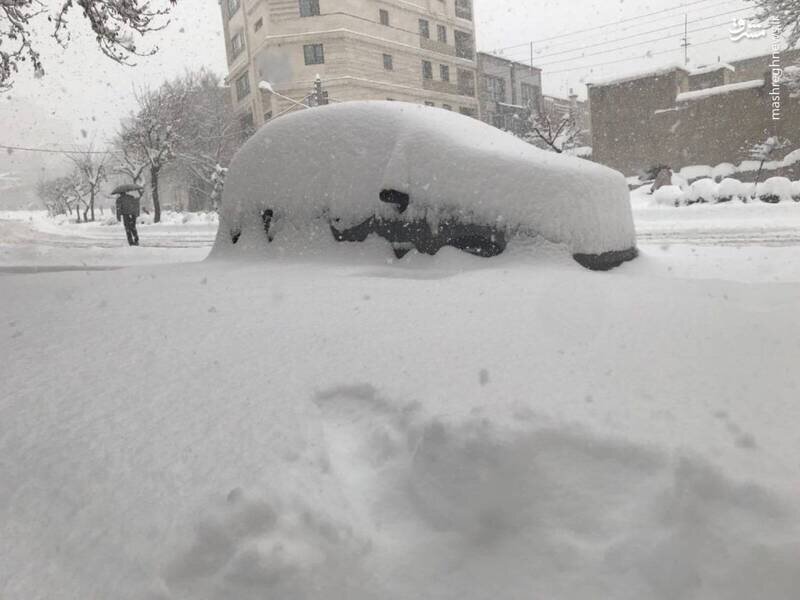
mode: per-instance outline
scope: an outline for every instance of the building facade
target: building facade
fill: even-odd
[[[524,135],[528,129],[526,121],[530,115],[531,108],[540,105],[542,101],[542,86],[541,69],[487,53],[478,52],[477,59],[479,77],[478,96],[481,120],[498,128],[511,131],[518,135]]]
[[[477,70],[472,0],[221,0],[234,109],[244,123],[259,126],[269,119],[297,107],[292,101],[306,103],[317,78],[321,79],[326,99],[332,102],[356,100],[393,100],[432,105],[474,116],[479,114],[476,90]]]
[[[783,83],[773,84],[771,65],[776,57],[767,55],[749,59],[706,67],[692,71],[676,66],[617,80],[590,84],[589,91],[592,131],[593,159],[629,175],[641,174],[659,165],[668,165],[675,168],[697,165],[715,166],[725,163],[738,163],[747,158],[748,149],[770,136],[786,138],[797,147],[800,143],[800,99]],[[781,54],[777,60],[787,68],[799,58],[796,51]],[[777,115],[773,106],[777,97],[780,107]]]

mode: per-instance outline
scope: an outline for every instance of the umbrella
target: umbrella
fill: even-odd
[[[120,195],[128,192],[135,191],[142,192],[143,188],[141,186],[133,184],[123,184],[116,187],[111,193],[111,195]]]

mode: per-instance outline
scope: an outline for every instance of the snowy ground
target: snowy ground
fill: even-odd
[[[125,248],[121,228],[75,227],[0,221],[0,357],[0,598],[392,600],[423,599],[696,600],[796,600],[800,582],[800,370],[800,245],[780,233],[799,224],[800,208],[756,207],[726,213],[719,207],[639,210],[636,215],[644,252],[642,258],[610,273],[586,272],[559,252],[531,255],[523,251],[487,261],[450,252],[391,263],[368,257],[342,261],[145,265],[119,270],[30,274],[35,266],[99,266],[199,260],[207,253],[212,231],[142,229],[142,255]]]

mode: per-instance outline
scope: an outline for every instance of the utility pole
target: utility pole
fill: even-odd
[[[534,44],[532,40],[530,43],[530,66],[532,73],[534,69]]]
[[[685,17],[684,36],[682,39],[682,44],[681,44],[684,49],[685,65],[689,65],[689,60],[688,49],[691,44],[689,40],[688,31],[688,13],[685,13]]]

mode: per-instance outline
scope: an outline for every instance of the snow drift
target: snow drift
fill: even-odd
[[[635,256],[635,234],[626,182],[620,173],[581,159],[547,153],[481,122],[444,110],[395,102],[353,102],[294,113],[264,126],[234,158],[227,179],[214,255],[232,255],[255,251],[272,255],[316,252],[334,242],[331,227],[339,231],[362,227],[365,235],[381,230],[380,225],[370,228],[367,223],[397,222],[407,229],[424,222],[434,238],[449,223],[483,226],[501,238],[537,237],[566,246],[580,263],[612,266]],[[382,192],[405,198],[402,205],[381,199]]]

